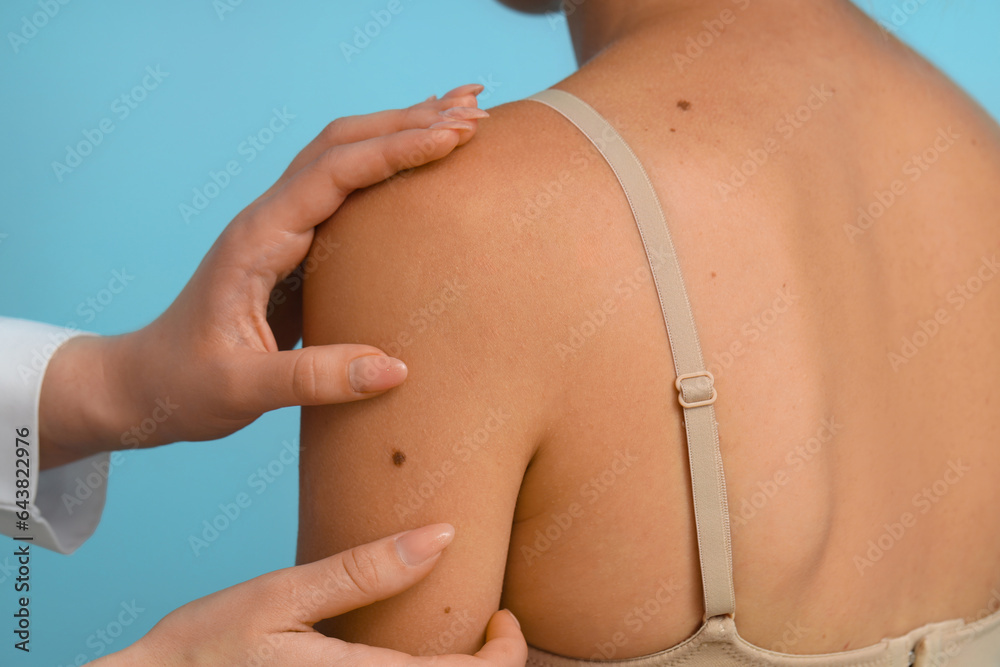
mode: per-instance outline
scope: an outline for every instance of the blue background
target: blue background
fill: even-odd
[[[256,0],[177,0],[155,6],[122,0],[57,4],[58,12],[24,44],[12,45],[9,36],[40,10],[38,0],[5,0],[0,8],[0,128],[0,285],[0,314],[114,334],[143,326],[169,305],[221,229],[244,206],[270,185],[300,148],[334,117],[409,104],[467,82],[487,83],[480,105],[487,107],[524,97],[567,76],[575,67],[564,19],[554,15],[527,18],[488,0],[401,0],[403,9],[360,52],[346,55],[342,48],[389,0],[342,3],[314,0],[279,3]],[[270,413],[242,432],[217,443],[185,444],[126,455],[113,474],[105,516],[94,537],[70,558],[35,549],[32,576],[33,639],[30,660],[14,649],[8,621],[0,622],[0,664],[65,665],[96,657],[95,633],[116,619],[123,603],[134,603],[144,611],[109,648],[116,651],[135,641],[168,612],[193,599],[293,562],[297,517],[297,469],[287,466],[259,495],[247,480],[256,470],[276,461],[285,442],[298,443],[298,410]],[[857,1],[950,75],[997,118],[1000,114],[999,3],[933,0]],[[188,540],[241,492],[249,493],[253,504],[196,557]],[[203,212],[186,222],[178,209],[232,159],[243,168]],[[106,118],[115,127],[75,169],[58,177],[51,166]],[[265,127],[276,107],[296,116],[251,163],[238,151],[242,142]],[[169,73],[125,119],[113,101],[142,82],[147,66]],[[135,277],[97,314],[80,305],[106,288],[115,269]],[[14,612],[13,580],[0,569],[0,618]],[[900,26],[891,25],[894,6],[919,9]],[[0,567],[13,550],[13,541],[0,537]]]

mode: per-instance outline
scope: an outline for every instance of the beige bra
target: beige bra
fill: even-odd
[[[626,195],[643,242],[659,298],[677,376],[675,383],[685,423],[705,608],[704,623],[694,635],[677,646],[644,657],[612,661],[593,661],[567,658],[529,647],[529,667],[567,667],[575,665],[627,665],[634,667],[768,665],[793,667],[902,666],[1000,667],[1000,611],[968,624],[959,619],[926,625],[907,634],[852,651],[819,655],[794,655],[778,653],[752,645],[738,635],[734,620],[735,606],[728,506],[714,407],[717,395],[712,374],[706,370],[693,317],[672,242],[657,196],[638,158],[612,126],[589,105],[565,91],[550,89],[527,98],[546,104],[568,118],[595,146],[613,170]]]

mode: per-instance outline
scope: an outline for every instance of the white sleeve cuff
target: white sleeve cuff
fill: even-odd
[[[38,418],[42,380],[49,360],[62,343],[85,332],[22,320],[0,317],[0,534],[21,538],[31,538],[32,544],[68,554],[74,551],[93,534],[99,522],[105,502],[107,481],[114,458],[104,453],[39,473]],[[18,457],[17,429],[27,429],[26,445],[27,457]],[[18,513],[23,511],[27,500],[28,530],[19,529]],[[18,489],[18,480],[26,480],[26,487]],[[18,465],[19,458],[28,462]]]

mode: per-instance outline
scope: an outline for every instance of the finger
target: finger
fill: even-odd
[[[522,666],[526,663],[528,655],[527,645],[518,622],[512,613],[507,610],[500,610],[493,615],[487,627],[486,644],[474,655],[490,665],[507,666]]]
[[[361,666],[400,667],[411,667],[416,664],[414,658],[402,653],[388,649],[349,643],[314,632],[286,632],[271,641],[280,652],[281,659],[285,661],[279,664],[295,665],[297,667]]]
[[[477,107],[476,95],[483,90],[482,84],[468,84],[450,91],[440,99],[432,98],[406,108],[380,111],[368,114],[348,116],[336,119],[327,125],[296,157],[275,184],[279,185],[315,159],[324,151],[338,145],[352,143],[409,129],[426,128],[441,120],[440,113],[452,107]]]
[[[434,524],[388,537],[315,562],[277,572],[277,591],[290,590],[297,620],[303,623],[312,624],[396,595],[414,585],[432,570],[442,551],[454,538],[454,528],[448,524]]]
[[[307,405],[320,405],[349,402],[373,397],[402,383],[407,376],[407,368],[402,361],[388,356],[376,347],[353,344],[312,346],[286,351],[255,353],[251,363],[244,365],[238,389],[242,403],[255,412],[260,413],[283,407]]]
[[[292,643],[283,649],[283,655],[298,665],[322,665],[326,664],[403,666],[412,667],[423,665],[430,667],[467,666],[487,664],[493,667],[523,667],[527,660],[527,645],[516,619],[511,612],[505,610],[494,613],[487,627],[487,642],[475,656],[461,655],[447,655],[416,657],[388,649],[348,643],[314,633],[293,633]]]
[[[462,107],[477,108],[477,101],[475,95],[467,93],[433,100],[428,100],[404,109],[385,110],[368,114],[339,118],[330,123],[317,138],[313,160],[324,148],[360,141],[409,129],[427,128],[441,119],[440,113],[454,107]]]
[[[476,658],[466,655],[415,657],[395,650],[345,642],[316,633],[298,632],[281,634],[282,639],[288,638],[287,643],[281,647],[283,659],[298,667],[326,667],[330,665],[354,666],[405,667],[418,667],[422,665],[429,667],[469,667],[482,664]]]
[[[475,83],[477,84],[466,84],[453,89],[442,96],[442,99],[449,98],[462,97],[467,95],[478,96],[486,87],[482,84]]]
[[[462,132],[475,133],[474,121],[445,121],[449,126],[432,129],[409,130],[329,149],[256,206],[246,212],[255,248],[283,242],[286,233],[297,234],[311,229],[333,214],[350,192],[379,182],[402,170],[422,165],[445,156],[459,144]],[[277,272],[288,267],[271,267]]]

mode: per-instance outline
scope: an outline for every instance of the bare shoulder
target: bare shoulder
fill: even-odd
[[[565,139],[576,131],[541,104],[521,100],[491,110],[492,117],[481,121],[478,136],[443,160],[394,176],[387,181],[352,195],[335,216],[317,230],[307,285],[306,339],[310,344],[325,343],[331,335],[344,342],[361,337],[389,353],[400,354],[430,327],[453,343],[486,344],[498,349],[517,341],[525,364],[530,340],[516,335],[521,322],[543,325],[530,311],[544,312],[548,300],[558,298],[553,287],[563,281],[565,247],[551,240],[566,232],[566,211],[573,202],[572,191],[583,186],[564,174],[573,161],[593,159],[570,154]],[[351,312],[351,322],[342,322],[337,312]],[[328,254],[334,261],[319,261]]]
[[[299,561],[310,561],[398,531],[445,520],[455,526],[457,536],[429,577],[405,594],[316,626],[345,639],[423,654],[477,650],[488,618],[499,606],[511,527],[523,475],[547,427],[556,376],[549,371],[548,349],[561,288],[561,261],[537,215],[530,225],[518,218],[547,168],[544,157],[552,142],[541,105],[518,103],[498,108],[474,140],[445,159],[351,196],[335,217],[319,229],[307,262],[304,301],[304,343],[365,342],[403,360],[411,371],[405,384],[379,397],[356,403],[303,409],[300,502]],[[432,637],[450,637],[448,644],[427,643]]]

